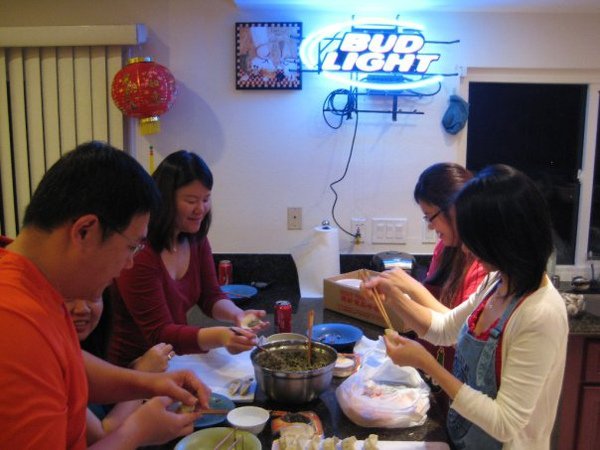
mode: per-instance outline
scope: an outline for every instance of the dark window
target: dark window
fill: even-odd
[[[548,202],[552,216],[558,264],[574,264],[579,198],[579,188],[578,173],[581,167],[587,85],[574,85],[470,82],[469,87],[469,120],[467,140],[467,167],[474,172],[490,164],[504,163],[522,170],[538,183]]]

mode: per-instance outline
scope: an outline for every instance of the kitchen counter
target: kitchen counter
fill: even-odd
[[[307,404],[294,406],[277,404],[266,400],[262,392],[258,392],[255,403],[262,405],[268,409],[286,410],[294,412],[299,411],[314,411],[320,418],[323,424],[325,436],[349,437],[353,435],[360,439],[364,439],[373,432],[379,435],[380,440],[433,441],[447,442],[448,438],[445,430],[445,418],[441,408],[435,401],[434,397],[430,397],[431,405],[426,423],[419,427],[390,429],[380,428],[366,428],[356,425],[347,418],[339,407],[335,394],[335,390],[344,379],[334,377],[331,386],[319,399]],[[362,329],[365,336],[371,339],[376,339],[383,333],[383,328],[339,314],[333,311],[323,310],[323,302],[322,298],[308,299],[300,299],[292,318],[292,331],[305,334],[307,325],[308,310],[315,310],[315,323],[350,323]],[[270,448],[271,438],[270,432],[267,428],[259,437],[265,448]],[[273,317],[269,314],[269,321]]]
[[[323,394],[319,399],[308,404],[293,408],[281,405],[274,405],[268,402],[258,389],[255,403],[264,405],[270,409],[281,409],[294,411],[311,410],[317,413],[322,420],[326,436],[336,435],[342,437],[356,435],[360,440],[372,432],[379,434],[382,440],[420,440],[448,442],[445,426],[445,419],[442,409],[433,396],[427,422],[423,426],[404,429],[371,429],[359,427],[348,420],[340,409],[335,398],[335,389],[344,379],[334,378],[330,389]],[[346,323],[354,325],[362,329],[365,336],[371,339],[377,339],[382,333],[381,327],[328,310],[323,310],[323,302],[321,298],[314,299],[300,298],[297,283],[273,283],[267,288],[259,291],[255,297],[238,302],[242,309],[263,309],[267,311],[267,320],[271,323],[264,334],[269,335],[275,332],[273,328],[273,314],[275,301],[283,299],[290,301],[293,308],[293,330],[304,334],[306,329],[307,314],[310,309],[315,309],[315,323]],[[591,337],[600,336],[600,317],[584,311],[576,317],[569,318],[570,335],[575,342],[580,336]],[[206,326],[214,325],[220,323],[204,317],[197,307],[188,316],[190,323]],[[271,441],[270,430],[268,426],[259,437],[265,449],[269,449]],[[552,448],[557,448],[554,443]]]
[[[600,336],[600,317],[597,316],[584,311],[580,315],[573,317],[569,318],[569,331],[570,335],[579,335],[596,336]]]
[[[390,429],[380,428],[366,428],[356,425],[347,418],[339,407],[334,391],[345,378],[334,378],[331,385],[318,399],[306,404],[298,405],[283,405],[268,401],[258,387],[254,404],[273,410],[298,411],[314,411],[321,419],[326,437],[334,435],[342,438],[354,435],[359,439],[365,439],[371,433],[377,433],[381,440],[420,441],[429,441],[448,442],[445,426],[445,418],[441,407],[437,404],[434,396],[429,397],[431,404],[426,423],[418,427]],[[312,309],[315,311],[315,323],[347,323],[360,327],[367,338],[376,339],[384,332],[381,327],[348,317],[333,311],[323,309],[323,298],[300,298],[298,292],[285,287],[273,285],[257,294],[254,298],[245,300],[238,305],[244,309],[266,309],[267,319],[270,323],[264,334],[269,335],[274,333],[273,324],[273,305],[276,300],[285,299],[291,301],[293,308],[292,331],[305,334],[306,330],[308,311]],[[217,325],[219,322],[206,318],[198,309],[189,314],[190,323],[206,326]],[[272,440],[270,428],[268,425],[259,436],[264,449],[270,449]]]

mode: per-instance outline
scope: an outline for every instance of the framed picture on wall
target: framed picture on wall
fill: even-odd
[[[236,88],[240,90],[249,89],[301,89],[301,64],[299,56],[299,48],[302,37],[302,24],[298,22],[238,22],[236,26]]]

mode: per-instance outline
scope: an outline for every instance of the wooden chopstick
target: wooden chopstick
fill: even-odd
[[[370,293],[384,320],[386,324],[388,329],[393,329],[393,326],[385,308],[382,300],[376,288],[368,290]],[[361,269],[359,272],[362,281],[365,283],[368,281],[368,275],[365,269]]]
[[[199,412],[204,415],[223,415],[227,414],[230,410],[231,409],[200,409],[194,412]]]
[[[232,292],[226,292],[226,295],[231,296],[238,298],[249,298],[248,295],[240,294]]]
[[[239,436],[238,438],[235,439],[232,444],[228,447],[227,448],[226,450],[230,450],[235,449],[235,448],[237,444],[240,440]]]
[[[214,450],[216,450],[218,449],[227,442],[230,437],[234,434],[235,430],[236,429],[232,429],[220,442],[218,442],[214,448]]]
[[[312,334],[314,322],[314,310],[310,309],[308,313],[308,335],[307,333],[308,341],[308,364],[310,367],[312,356]]]

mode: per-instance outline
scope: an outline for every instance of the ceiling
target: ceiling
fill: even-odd
[[[338,10],[346,12],[361,13],[418,11],[447,12],[526,12],[549,13],[600,13],[600,0],[232,0],[240,8],[287,8],[332,11]]]

